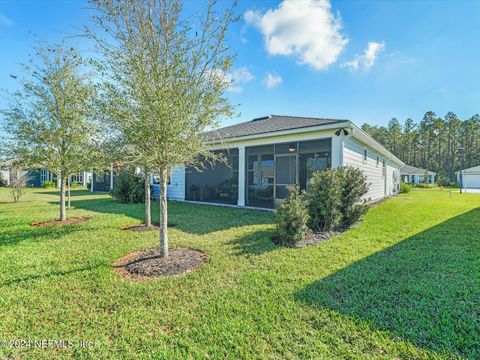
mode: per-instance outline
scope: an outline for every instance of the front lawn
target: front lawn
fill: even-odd
[[[89,222],[61,227],[32,228],[29,223],[55,219],[58,215],[58,198],[53,190],[30,190],[22,204],[11,204],[6,191],[0,188],[0,340],[74,340],[76,346],[69,349],[14,349],[3,341],[0,345],[0,358],[143,358],[360,358],[480,358],[480,195],[451,193],[447,191],[412,191],[371,209],[361,225],[317,246],[297,249],[276,247],[269,240],[273,227],[273,213],[171,202],[169,222],[177,225],[170,229],[170,245],[196,248],[208,253],[209,261],[201,270],[185,275],[137,283],[120,277],[110,266],[114,261],[133,251],[158,246],[158,233],[128,232],[117,228],[142,221],[143,205],[119,205],[108,196],[79,191],[73,192],[71,216],[91,217]],[[95,343],[83,349],[77,346],[79,340]],[[154,218],[159,212],[155,203]]]

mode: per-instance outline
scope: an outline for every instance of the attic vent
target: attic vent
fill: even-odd
[[[272,117],[272,115],[270,115],[266,116],[257,118],[255,118],[251,121],[258,121],[268,119]]]

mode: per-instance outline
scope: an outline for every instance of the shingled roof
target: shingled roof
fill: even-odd
[[[211,131],[204,134],[207,140],[226,139],[252,135],[263,134],[279,131],[297,129],[322,125],[344,122],[349,120],[303,117],[276,115],[271,115],[259,118],[258,118],[245,122]]]
[[[425,174],[427,170],[426,169],[418,168],[407,164],[400,168],[400,173],[403,175],[423,175]],[[431,171],[428,171],[428,173],[432,175],[436,175],[436,173]]]

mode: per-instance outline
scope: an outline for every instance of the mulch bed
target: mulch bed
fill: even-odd
[[[71,217],[69,218],[68,218],[64,221],[57,220],[42,222],[36,222],[31,224],[31,226],[36,227],[41,227],[58,226],[75,224],[85,222],[91,219],[87,217]]]
[[[152,230],[158,231],[159,229],[159,224],[157,223],[152,223],[152,225],[148,227],[144,224],[139,224],[126,226],[119,229],[126,231],[154,231]],[[176,226],[176,224],[172,223],[168,223],[168,228],[171,228]]]
[[[185,274],[196,270],[208,261],[208,256],[203,252],[198,250],[186,248],[173,248],[169,249],[169,255],[166,259],[160,257],[159,249],[149,249],[132,253],[120,259],[112,265],[120,275],[139,281],[145,280],[158,277]]]
[[[295,244],[295,247],[302,247],[314,245],[317,245],[322,242],[328,240],[333,237],[342,233],[342,231],[331,231],[329,232],[311,233],[307,235],[304,239],[300,241]]]

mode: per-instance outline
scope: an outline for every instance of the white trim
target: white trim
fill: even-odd
[[[239,155],[238,162],[238,198],[237,205],[240,206],[245,206],[245,196],[246,184],[245,180],[246,174],[245,175],[246,163],[246,150],[245,146],[239,146],[238,149],[238,157]]]

